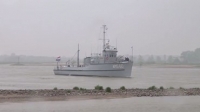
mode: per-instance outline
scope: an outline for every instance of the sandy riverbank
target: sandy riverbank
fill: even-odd
[[[29,101],[52,101],[71,100],[78,100],[97,99],[105,99],[118,98],[137,97],[150,97],[169,96],[196,96],[196,95],[200,96],[200,89],[198,88],[193,88],[189,89],[163,89],[165,90],[159,89],[154,90],[144,89],[125,89],[127,90],[114,89],[110,92],[106,92],[105,90],[92,90],[94,89],[88,90],[72,90],[68,89],[50,90],[0,90],[0,102],[10,102]]]

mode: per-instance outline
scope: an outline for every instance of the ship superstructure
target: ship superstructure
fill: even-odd
[[[55,75],[65,75],[84,76],[99,76],[118,77],[130,77],[132,72],[133,61],[131,60],[127,57],[117,56],[117,52],[118,52],[116,47],[110,45],[108,40],[107,44],[106,41],[105,37],[106,29],[106,25],[103,25],[103,48],[102,53],[95,53],[90,56],[92,57],[85,57],[84,60],[83,65],[80,65],[79,62],[79,47],[78,45],[77,58],[77,66],[73,67],[69,64],[65,66],[59,67],[57,63],[57,67],[54,70]]]

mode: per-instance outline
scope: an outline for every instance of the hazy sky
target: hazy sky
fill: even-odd
[[[26,55],[47,56],[73,56],[77,49],[77,44],[80,43],[81,57],[90,54],[92,52],[100,51],[102,47],[102,41],[97,39],[102,38],[102,25],[106,24],[108,28],[106,36],[110,41],[111,44],[115,46],[117,41],[117,46],[120,54],[131,54],[131,46],[133,46],[135,55],[144,55],[148,54],[163,55],[165,54],[170,55],[179,55],[182,51],[189,50],[193,50],[196,48],[200,47],[200,0],[0,0],[0,54],[9,54],[13,53]]]

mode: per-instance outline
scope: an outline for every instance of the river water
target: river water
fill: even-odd
[[[0,65],[0,89],[51,89],[55,87],[62,89],[72,88],[76,86],[87,88],[94,88],[95,85],[101,85],[104,87],[108,86],[112,88],[119,88],[120,86],[124,86],[128,88],[146,88],[154,85],[158,87],[160,86],[169,87],[173,87],[177,88],[181,87],[188,88],[200,87],[200,69],[196,68],[163,68],[137,67],[133,67],[132,77],[130,78],[89,77],[65,76],[57,76],[53,74],[53,66],[20,66]],[[200,96],[181,96],[179,97],[138,97],[119,99],[108,99],[72,101],[56,101],[34,102],[22,102],[14,103],[10,102],[0,103],[0,112],[39,112],[103,112],[142,112],[200,112]]]
[[[122,86],[124,86],[128,88],[147,88],[154,85],[158,87],[161,86],[165,87],[169,87],[171,86],[176,88],[183,87],[187,88],[200,87],[200,69],[196,68],[157,68],[141,67],[143,68],[137,67],[133,67],[132,76],[131,78],[120,78],[98,77],[90,77],[68,76],[62,76],[54,75],[53,70],[54,66],[16,66],[4,65],[0,65],[0,89],[51,89],[55,87],[60,88],[58,89],[72,88],[75,86],[82,87],[90,89],[99,84],[105,87],[108,86],[112,88],[118,88]]]
[[[188,96],[181,97],[177,96],[175,97],[137,97],[121,99],[110,99],[92,100],[72,101],[54,101],[50,102],[46,101],[47,102],[29,102],[9,103],[0,103],[0,112],[199,112],[200,110],[200,96],[194,96],[186,97]]]

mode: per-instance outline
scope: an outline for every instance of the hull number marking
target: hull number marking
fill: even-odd
[[[112,68],[119,69],[124,69],[124,65],[122,64],[116,64],[112,66],[114,67]]]

